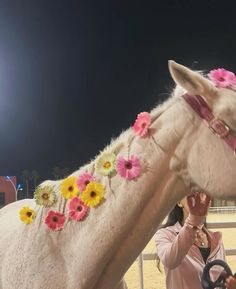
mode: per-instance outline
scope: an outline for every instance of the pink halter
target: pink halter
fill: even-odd
[[[225,122],[217,118],[213,115],[212,111],[203,98],[199,95],[191,95],[187,93],[181,96],[185,99],[185,100],[199,116],[201,118],[206,121],[210,130],[217,136],[220,138],[233,150],[234,154],[236,154],[236,137],[232,135],[231,130],[228,125],[224,123]]]

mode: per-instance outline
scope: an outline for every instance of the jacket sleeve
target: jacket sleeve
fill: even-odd
[[[222,253],[222,258],[226,263],[227,261],[226,254],[224,244],[222,238],[220,241],[220,249]]]
[[[197,231],[203,226],[204,221],[204,217],[190,215],[186,220],[184,225],[176,236],[168,228],[163,228],[157,231],[155,235],[155,241],[157,249],[157,253],[163,265],[169,269],[173,269],[177,267],[182,261],[184,259],[195,240]]]

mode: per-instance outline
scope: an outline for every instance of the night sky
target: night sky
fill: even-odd
[[[132,125],[138,112],[147,111],[166,98],[173,84],[168,72],[167,61],[172,59],[192,68],[206,71],[220,67],[236,72],[236,9],[228,4],[232,1],[180,1],[121,1],[117,0],[103,1],[42,0],[34,1],[8,0],[0,2],[0,149],[0,175],[20,175],[24,169],[39,171],[41,179],[52,178],[52,169],[56,166],[69,168],[71,172],[90,160],[124,129]]]

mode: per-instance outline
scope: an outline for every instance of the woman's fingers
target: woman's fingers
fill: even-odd
[[[231,289],[236,288],[236,280],[233,276],[229,276],[226,280],[225,284],[226,288]]]
[[[195,192],[194,194],[189,197],[193,197],[194,198],[196,203],[204,205],[209,205],[211,200],[211,197],[206,194],[203,192]]]
[[[199,193],[201,201],[201,202],[205,202],[207,195],[205,193],[201,192]]]
[[[211,197],[210,197],[203,192],[195,192],[193,193],[187,197],[187,200],[189,208],[190,213],[194,214],[195,215],[206,215],[211,201]]]
[[[187,196],[187,198],[188,206],[192,208],[193,207],[195,207],[196,203],[194,195],[193,194],[189,196]]]

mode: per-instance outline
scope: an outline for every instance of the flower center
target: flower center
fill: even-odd
[[[105,169],[109,169],[111,166],[111,162],[108,161],[103,164],[105,165],[103,165]]]
[[[220,76],[219,81],[223,82],[224,80],[225,82],[225,78],[221,77]]]
[[[85,183],[86,187],[90,182],[89,180],[86,180]]]
[[[127,161],[125,165],[125,168],[128,170],[132,169],[132,163],[129,161]]]
[[[92,191],[90,193],[90,197],[92,198],[96,197],[97,193],[96,195],[96,192]]]
[[[81,212],[82,210],[82,206],[80,205],[78,206],[77,207],[77,211]]]
[[[28,212],[26,213],[27,217],[31,217],[32,216],[32,212]]]
[[[44,200],[48,200],[49,198],[49,194],[48,193],[44,193],[43,192],[42,197]]]
[[[142,123],[141,127],[144,129],[146,127],[146,123]]]
[[[57,223],[58,221],[58,217],[57,216],[53,216],[52,219],[53,222]]]
[[[69,186],[68,190],[71,192],[73,191],[73,186]]]

